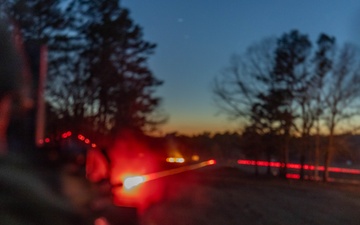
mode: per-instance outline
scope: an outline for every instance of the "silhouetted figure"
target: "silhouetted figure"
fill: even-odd
[[[78,178],[71,180],[71,174],[66,169],[68,165],[61,167],[48,167],[49,164],[44,163],[46,158],[40,158],[35,163],[32,159],[25,151],[34,151],[30,153],[35,153],[34,145],[28,144],[26,137],[22,136],[16,137],[16,131],[30,137],[33,134],[27,134],[28,130],[19,129],[24,125],[23,122],[29,119],[23,104],[21,68],[21,62],[18,57],[10,34],[4,23],[0,23],[0,154],[0,223],[10,225],[69,225],[92,224],[93,219],[87,209],[87,204],[90,204],[91,189],[85,199],[80,199],[76,194],[85,191],[86,182]],[[11,128],[11,145],[9,145],[9,125]],[[15,123],[12,119],[15,115],[17,119]]]

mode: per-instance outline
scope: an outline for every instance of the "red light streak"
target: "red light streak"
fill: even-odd
[[[65,132],[60,136],[64,139],[70,137],[72,134],[72,132],[70,131],[66,131],[68,132]]]
[[[142,183],[129,189],[125,189],[124,182],[128,185],[131,181],[130,177],[142,176],[148,178],[143,175],[158,171],[159,164],[157,162],[157,155],[153,153],[147,144],[138,139],[137,135],[135,135],[131,132],[123,131],[115,141],[111,148],[107,150],[108,157],[111,159],[111,167],[108,174],[110,179],[110,183],[115,186],[112,187],[113,203],[118,206],[133,206],[138,208],[139,212],[147,208],[150,204],[159,199],[164,194],[162,181],[150,183],[145,185]]]
[[[123,173],[122,175],[118,176],[116,180],[123,184],[118,187],[119,188],[114,187],[113,192],[116,197],[115,204],[120,205],[131,205],[136,206],[141,208],[147,205],[147,199],[151,199],[156,194],[161,195],[159,183],[157,183],[145,186],[141,185],[149,181],[169,176],[188,171],[197,169],[216,164],[215,160],[209,160],[203,162],[178,168],[148,174],[144,175],[126,174]],[[153,191],[157,191],[159,193],[154,193]]]
[[[184,172],[197,169],[204,167],[208,165],[208,161],[207,161],[196,164],[192,165],[191,165],[169,170],[162,171],[145,175],[148,177],[147,181],[157,179],[168,176],[173,175]]]
[[[277,162],[271,162],[265,161],[245,160],[238,160],[238,164],[243,165],[255,165],[262,166],[266,167],[270,165],[272,167],[279,168],[280,166],[284,166],[283,163]],[[339,173],[343,173],[354,174],[360,175],[360,170],[358,169],[353,169],[334,167],[329,167],[329,172]],[[287,168],[292,169],[301,169],[301,164],[288,163],[287,166]],[[313,165],[311,165],[305,164],[304,167],[305,170],[315,170],[315,166]],[[319,166],[317,167],[319,171],[323,171],[325,170],[324,166]]]
[[[213,165],[214,161],[215,160],[211,160],[203,162],[197,164],[186,166],[174,169],[157,172],[144,175],[131,176],[127,175],[122,175],[123,179],[119,178],[122,180],[123,188],[122,188],[116,192],[116,194],[121,195],[121,200],[126,202],[124,203],[126,204],[132,204],[131,199],[125,199],[128,198],[139,198],[141,199],[142,194],[143,194],[141,190],[145,190],[143,189],[146,188],[141,185],[142,184],[149,181],[154,180],[165,177],[200,168],[210,165]]]
[[[139,175],[139,173],[128,173],[124,172],[114,177],[113,184],[120,182],[121,185],[117,187],[114,186],[113,192],[116,197],[115,200],[115,204],[120,205],[135,205],[140,208],[147,204],[147,200],[157,196],[153,195],[161,195],[159,183],[153,183],[146,186],[142,185],[147,182],[161,178],[177,174],[188,171],[197,169],[216,164],[215,160],[210,160],[195,164],[158,172],[145,174],[146,175]],[[153,191],[157,191],[159,193],[154,193]]]
[[[137,176],[125,177],[123,183],[125,189],[129,190],[134,187],[137,186],[142,183],[153,180],[168,176],[173,175],[184,172],[201,168],[207,166],[216,164],[216,161],[212,159],[207,161],[196,164],[173,169],[153,173],[141,176]]]
[[[291,179],[300,179],[300,175],[298,174],[286,174],[286,178]]]
[[[147,207],[155,201],[159,200],[166,193],[165,190],[166,187],[165,180],[159,178],[187,171],[193,169],[208,166],[208,161],[190,166],[187,165],[183,166],[179,163],[177,168],[173,170],[159,171],[158,154],[151,151],[147,145],[138,140],[136,136],[130,132],[124,131],[116,140],[112,148],[107,151],[108,155],[111,160],[112,167],[109,171],[110,182],[113,186],[112,191],[114,204],[124,206],[136,206],[141,211]],[[159,179],[155,182],[147,182],[155,179]],[[166,163],[164,158],[164,163]]]

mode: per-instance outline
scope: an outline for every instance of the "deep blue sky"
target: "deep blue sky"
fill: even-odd
[[[244,52],[246,48],[255,42],[270,36],[278,36],[297,28],[300,32],[308,34],[311,39],[316,39],[319,33],[324,32],[337,38],[338,43],[351,42],[360,44],[360,0],[354,0],[197,0],[123,0],[120,4],[130,10],[130,17],[143,28],[145,39],[158,44],[155,54],[150,58],[149,65],[155,76],[161,79],[166,83],[158,89],[157,94],[163,98],[163,107],[170,117],[169,122],[162,128],[163,132],[169,132],[176,131],[187,134],[196,134],[206,130],[212,132],[238,129],[237,124],[226,119],[226,115],[218,114],[218,110],[212,100],[211,81],[227,65],[231,54]]]

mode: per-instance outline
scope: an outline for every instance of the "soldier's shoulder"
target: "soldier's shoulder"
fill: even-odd
[[[45,224],[59,225],[84,224],[81,220],[72,210],[70,205],[54,192],[49,187],[45,181],[39,175],[30,165],[19,159],[15,159],[10,157],[0,157],[0,220],[6,224]]]

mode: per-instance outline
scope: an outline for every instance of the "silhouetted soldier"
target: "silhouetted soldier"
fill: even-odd
[[[90,204],[91,199],[91,191],[87,186],[86,181],[79,179],[75,176],[67,175],[67,171],[66,167],[47,167],[51,164],[42,164],[46,162],[46,157],[41,158],[40,154],[36,154],[35,144],[30,143],[28,137],[33,137],[32,131],[27,129],[33,122],[33,117],[29,116],[29,111],[34,110],[34,105],[26,104],[27,100],[23,92],[22,69],[21,62],[6,26],[2,22],[0,25],[0,155],[0,223],[10,225],[50,225],[92,224],[93,219],[91,214],[87,209],[87,204]],[[73,195],[79,195],[79,193],[84,194],[83,198]],[[35,156],[39,158],[34,162]]]

